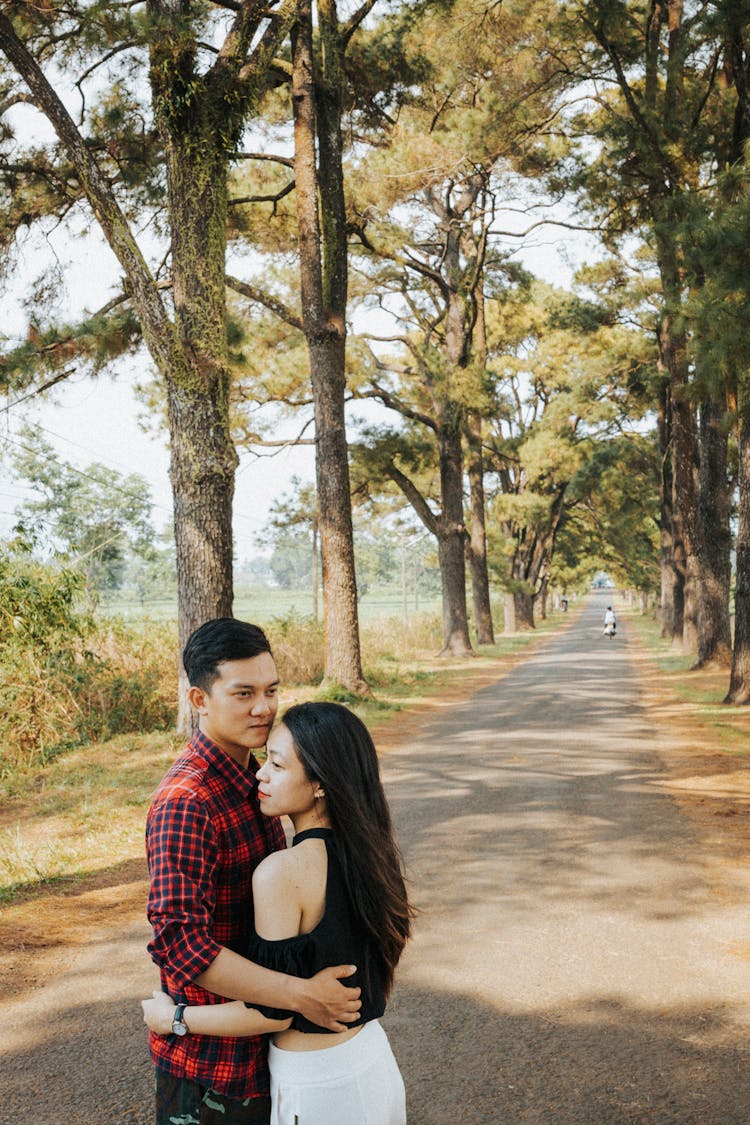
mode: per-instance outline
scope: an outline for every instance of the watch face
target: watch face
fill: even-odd
[[[184,1036],[187,1032],[187,1027],[184,1022],[173,1021],[172,1028],[173,1033],[179,1036]]]

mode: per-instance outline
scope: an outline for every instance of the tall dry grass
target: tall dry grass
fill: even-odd
[[[111,621],[82,633],[58,637],[55,647],[39,645],[16,645],[0,653],[0,775],[46,763],[63,751],[83,743],[133,731],[164,730],[172,724],[176,703],[176,631],[167,626],[147,623],[131,628]]]
[[[0,776],[45,763],[67,750],[94,740],[105,740],[124,733],[166,730],[173,725],[176,705],[178,657],[176,625],[160,621],[125,621],[77,614],[72,590],[64,614],[45,635],[19,632],[10,646],[0,647]],[[398,682],[408,664],[433,655],[442,643],[439,614],[413,615],[407,622],[395,616],[367,623],[361,630],[364,676],[376,690]],[[293,611],[264,623],[284,687],[317,687],[324,677],[324,628],[309,617]],[[327,684],[324,691],[337,693],[336,685]]]

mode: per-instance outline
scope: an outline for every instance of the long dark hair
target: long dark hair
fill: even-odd
[[[396,966],[410,933],[413,912],[409,904],[403,875],[401,855],[394,837],[390,813],[380,777],[377,754],[369,731],[359,718],[339,703],[313,702],[291,706],[281,720],[291,734],[300,760],[309,779],[318,782],[323,790],[350,901],[382,962],[386,994],[390,991]]]

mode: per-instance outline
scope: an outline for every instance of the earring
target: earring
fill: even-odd
[[[319,790],[315,792],[314,797],[317,799],[323,798],[325,795],[323,790]]]

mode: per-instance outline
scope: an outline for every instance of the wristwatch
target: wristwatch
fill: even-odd
[[[179,1036],[183,1036],[189,1033],[189,1029],[183,1018],[183,1014],[187,1005],[183,1004],[178,1004],[175,1010],[172,1022],[172,1033]]]

